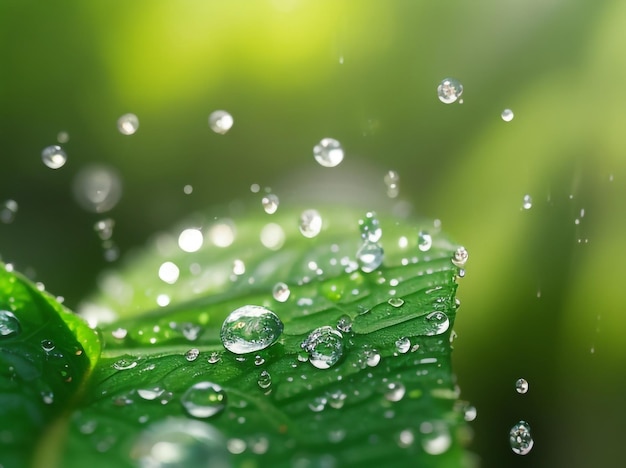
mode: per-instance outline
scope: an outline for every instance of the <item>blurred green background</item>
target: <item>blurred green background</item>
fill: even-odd
[[[626,3],[618,0],[350,1],[279,0],[255,1],[61,1],[0,0],[0,204],[12,198],[20,206],[12,222],[0,222],[0,255],[74,306],[95,287],[98,272],[109,266],[92,225],[108,215],[116,221],[113,239],[123,254],[192,212],[237,201],[260,203],[260,195],[249,192],[252,183],[271,188],[285,203],[326,201],[377,209],[410,204],[414,215],[441,219],[443,229],[469,249],[468,272],[458,291],[462,305],[456,322],[455,369],[463,397],[478,408],[473,446],[484,467],[620,466],[626,411],[626,288],[622,285],[626,255],[626,34]],[[115,167],[123,183],[122,201],[105,215],[85,212],[72,197],[72,179],[92,162]],[[340,139],[347,154],[343,163],[333,170],[317,166],[311,148],[324,136]],[[515,456],[508,445],[508,429],[522,418],[530,423],[536,443],[526,457]],[[59,132],[69,133],[67,165],[55,171],[41,163],[41,149],[55,143]],[[436,98],[437,83],[451,75],[464,83],[463,104],[444,105]],[[236,123],[227,135],[214,134],[207,125],[208,114],[217,109],[228,109]],[[119,115],[134,112],[141,122],[135,135],[121,135],[115,126]],[[391,169],[400,173],[400,197],[388,199],[382,176]],[[513,385],[518,376],[530,381],[529,394],[517,395]],[[507,124],[499,116],[505,107],[514,110],[515,119]],[[534,200],[530,209],[521,209],[526,194]]]

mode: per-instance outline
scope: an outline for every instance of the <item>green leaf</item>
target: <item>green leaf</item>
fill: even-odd
[[[61,452],[62,466],[306,466],[459,466],[468,460],[462,446],[467,438],[463,406],[452,374],[450,337],[457,307],[455,295],[460,268],[451,262],[459,247],[450,241],[431,223],[380,218],[384,263],[369,273],[356,260],[362,242],[357,213],[348,210],[320,209],[324,225],[319,235],[308,239],[298,231],[299,212],[282,208],[273,216],[200,217],[169,234],[156,236],[153,247],[131,259],[119,272],[108,273],[101,279],[104,295],[90,299],[81,311],[91,323],[99,320],[104,351],[81,401],[64,420],[65,442],[60,441],[59,430],[38,456],[43,461],[47,452]],[[223,321],[232,311],[246,305],[262,306],[277,314],[285,328],[274,344],[256,352],[236,355],[225,349],[219,336]],[[321,327],[336,340],[320,350],[337,358],[331,366],[313,365],[309,334]],[[203,235],[202,249],[192,252],[183,252],[178,245],[195,251],[179,233],[192,228]],[[290,292],[284,303],[274,298],[273,289],[278,281],[286,284]],[[202,413],[188,408],[187,400],[201,404]]]

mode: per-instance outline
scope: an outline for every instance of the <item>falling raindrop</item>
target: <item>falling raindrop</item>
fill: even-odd
[[[432,246],[432,236],[426,232],[421,230],[418,234],[418,247],[420,251],[425,252],[429,250]]]
[[[214,364],[220,361],[221,358],[219,353],[213,351],[207,360],[209,362],[207,363]]]
[[[344,157],[344,152],[340,143],[340,142],[332,138],[324,138],[314,147],[313,151],[315,159],[321,166],[328,167],[335,167],[341,163]]]
[[[405,394],[406,388],[402,383],[397,383],[393,382],[386,385],[385,393],[385,397],[388,401],[395,402],[401,401]]]
[[[21,326],[19,321],[15,315],[12,312],[4,310],[0,310],[0,338],[5,338],[14,335],[18,335],[21,331]]]
[[[313,238],[317,236],[320,232],[322,228],[322,218],[320,214],[317,210],[313,209],[308,209],[304,211],[300,214],[299,230],[303,236],[309,238]]]
[[[463,87],[461,83],[457,80],[453,78],[444,78],[437,88],[437,93],[440,101],[446,104],[450,104],[456,102],[463,93]]]
[[[87,211],[101,213],[111,210],[120,200],[122,193],[122,186],[121,181],[117,173],[113,170],[107,167],[98,165],[92,165],[84,168],[79,172],[73,180],[73,188],[74,196],[78,204]]]
[[[198,357],[200,352],[197,348],[190,348],[185,354],[185,359],[190,362],[191,362],[195,361]]]
[[[504,122],[509,122],[513,120],[514,116],[514,114],[512,110],[510,109],[504,109],[501,114],[501,117]]]
[[[286,302],[290,295],[290,290],[287,284],[279,282],[274,285],[272,292],[273,297],[276,301],[281,302]]]
[[[510,445],[514,453],[521,455],[525,455],[529,453],[533,447],[534,443],[530,430],[530,426],[524,421],[520,421],[511,428],[509,436]]]
[[[525,210],[529,210],[532,206],[532,197],[528,194],[526,194],[525,196],[524,194],[522,208]]]
[[[521,378],[516,381],[515,386],[517,393],[522,394],[526,394],[529,389],[529,384],[525,379]]]
[[[277,195],[270,193],[262,198],[262,205],[265,213],[270,214],[274,214],[278,210],[279,204],[279,199]]]
[[[302,342],[301,346],[309,355],[309,360],[314,367],[321,369],[328,369],[337,363],[342,356],[343,352],[343,337],[341,333],[329,326],[323,326],[312,331],[306,339]]]
[[[18,203],[14,200],[8,198],[0,207],[0,221],[6,224],[12,223],[18,210]]]
[[[195,384],[186,390],[181,399],[181,403],[189,415],[199,418],[209,418],[219,413],[225,408],[226,400],[226,394],[220,386],[212,382],[204,381]]]
[[[224,135],[233,127],[234,120],[231,114],[226,111],[222,110],[216,110],[209,115],[209,126],[213,132]]]
[[[155,400],[161,396],[164,392],[164,388],[157,386],[150,387],[137,389],[137,394],[143,399],[149,401]]]
[[[58,169],[64,166],[67,160],[67,155],[61,147],[57,145],[52,145],[47,147],[42,151],[41,155],[43,163],[48,167],[52,169]]]
[[[468,259],[469,255],[467,251],[464,247],[459,247],[455,252],[452,258],[452,263],[459,268],[463,268],[465,265]]]
[[[117,127],[119,132],[124,135],[132,135],[138,130],[139,124],[139,119],[135,114],[131,113],[127,113],[119,117],[117,121]]]
[[[362,271],[366,273],[374,272],[383,262],[384,252],[381,244],[365,241],[356,253],[357,260]]]
[[[368,242],[375,243],[379,241],[382,235],[382,230],[379,221],[374,212],[368,212],[364,219],[359,219],[359,228],[361,233],[361,237],[364,241]]]
[[[94,229],[98,235],[101,240],[108,240],[112,237],[115,224],[114,220],[110,218],[106,218],[96,222],[94,225]]]
[[[266,370],[265,370],[260,373],[260,374],[257,382],[260,388],[263,389],[267,389],[271,386],[272,380],[270,373]]]
[[[133,368],[137,366],[137,361],[124,359],[125,358],[122,358],[118,360],[111,366],[116,370],[128,370]]]
[[[283,324],[275,313],[263,307],[254,305],[247,305],[237,309],[229,314],[223,323],[220,334],[223,345],[226,349],[235,354],[244,354],[259,351],[268,347],[277,341],[283,330]]]

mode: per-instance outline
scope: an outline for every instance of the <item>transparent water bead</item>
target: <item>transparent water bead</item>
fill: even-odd
[[[467,251],[464,247],[459,247],[455,252],[453,255],[452,260],[451,260],[453,264],[459,268],[463,268],[465,265],[468,259],[469,255]]]
[[[384,252],[382,247],[380,244],[367,241],[366,240],[356,253],[357,260],[361,270],[366,273],[372,272],[381,266],[384,256]]]
[[[219,413],[225,408],[226,402],[226,394],[220,386],[212,382],[204,381],[193,385],[185,391],[181,398],[182,405],[189,415],[198,418],[209,418]]]
[[[41,341],[41,343],[42,349],[47,352],[50,352],[54,350],[56,346],[53,340],[47,339],[45,339]]]
[[[94,225],[94,230],[98,235],[101,240],[107,240],[111,238],[113,234],[113,230],[115,225],[115,221],[110,218],[106,218],[96,222]]]
[[[314,147],[313,152],[315,159],[321,166],[330,168],[338,166],[342,161],[344,157],[344,152],[340,142],[332,138],[324,138]]]
[[[337,363],[343,355],[343,336],[340,332],[329,326],[323,326],[312,331],[306,339],[302,342],[301,346],[309,355],[309,360],[313,366],[319,369],[328,369]]]
[[[142,431],[134,443],[130,452],[130,457],[139,468],[179,468],[186,467],[209,468],[228,468],[232,466],[231,456],[227,451],[225,439],[219,431],[211,425],[201,421],[180,417],[170,417],[152,424]]]
[[[287,284],[279,282],[274,285],[272,292],[273,298],[277,301],[282,303],[287,301],[290,295],[290,290]]]
[[[420,251],[425,252],[429,250],[432,246],[432,236],[428,233],[424,231],[420,231],[418,234],[418,247]]]
[[[270,346],[277,341],[283,331],[284,326],[282,322],[275,313],[270,310],[260,306],[252,305],[246,305],[230,313],[223,323],[220,334],[223,345],[229,351],[235,354],[242,354],[260,351]]]
[[[149,401],[155,400],[161,396],[164,392],[164,388],[157,386],[150,387],[137,389],[137,394],[143,399]]]
[[[514,453],[521,455],[525,455],[529,453],[533,447],[534,443],[528,423],[524,421],[520,421],[511,428],[509,436],[510,445]]]
[[[265,370],[261,372],[257,381],[258,384],[261,389],[267,389],[271,386],[272,380],[270,373]]]
[[[437,88],[438,97],[440,101],[446,104],[450,104],[455,102],[459,99],[463,92],[463,87],[461,83],[457,80],[453,78],[444,78]]]
[[[410,349],[411,347],[411,343],[409,338],[405,337],[402,337],[395,341],[396,351],[397,349],[398,353],[403,354],[407,353]]]
[[[365,218],[359,220],[359,227],[361,234],[361,236],[364,241],[368,241],[374,243],[378,242],[381,238],[382,232],[379,221],[374,212],[367,212]]]
[[[198,349],[196,348],[192,348],[185,353],[185,359],[190,362],[191,362],[195,361],[198,357],[200,353]]]
[[[12,336],[17,335],[21,332],[21,326],[19,321],[15,315],[12,312],[4,310],[0,310],[0,338],[4,338]]]
[[[501,114],[501,117],[504,122],[509,122],[513,120],[514,116],[514,114],[512,110],[510,109],[504,109]]]
[[[18,203],[14,200],[8,198],[0,207],[0,221],[6,224],[12,223],[18,210]]]
[[[429,330],[427,330],[425,334],[428,336],[438,335],[444,333],[448,330],[450,324],[449,319],[445,313],[439,311],[435,311],[430,313],[426,316],[426,320],[429,324]]]
[[[313,238],[317,236],[320,232],[322,228],[322,218],[320,214],[317,210],[313,209],[308,209],[304,211],[300,214],[299,230],[303,236],[309,238]]]
[[[67,155],[61,147],[57,145],[52,145],[43,149],[41,155],[43,163],[48,167],[52,169],[58,169],[64,166],[67,160]]]
[[[124,135],[132,135],[138,130],[139,124],[139,119],[135,114],[131,113],[127,113],[119,117],[117,121],[117,127],[119,132]]]
[[[265,213],[270,214],[274,214],[278,210],[279,204],[279,199],[277,195],[270,193],[262,198],[262,205]]]
[[[120,200],[122,193],[122,187],[121,180],[117,172],[112,169],[105,166],[93,165],[81,169],[73,180],[73,189],[74,197],[78,204],[84,209],[91,212],[102,213],[111,210]]]
[[[517,393],[522,394],[526,394],[529,389],[529,384],[525,379],[521,378],[516,381],[515,386]]]
[[[532,208],[532,198],[529,194],[525,194],[523,198],[522,208],[525,210],[530,210],[528,209]]]
[[[191,253],[196,252],[202,247],[204,241],[204,237],[201,230],[196,228],[187,228],[182,231],[179,236],[178,240],[178,244],[181,250],[185,252]]]
[[[394,297],[388,299],[387,303],[393,307],[398,308],[402,307],[403,304],[404,306],[404,300],[400,298]]]
[[[216,110],[210,114],[208,118],[209,126],[213,132],[220,134],[226,134],[232,127],[234,123],[234,120],[231,114],[226,111],[222,110]]]

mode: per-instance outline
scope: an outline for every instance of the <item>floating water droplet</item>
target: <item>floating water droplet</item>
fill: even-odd
[[[395,341],[396,350],[400,353],[403,354],[407,353],[410,349],[411,347],[411,343],[409,338],[405,337],[402,337]]]
[[[259,351],[268,347],[277,341],[283,330],[283,324],[275,313],[263,307],[254,305],[246,305],[231,312],[224,322],[221,329],[221,339],[223,344],[226,349],[235,354],[244,354]]]
[[[260,374],[257,382],[260,388],[263,389],[268,389],[271,385],[272,381],[270,373],[265,370],[260,373]]]
[[[366,273],[372,272],[378,268],[382,264],[384,256],[384,252],[381,244],[365,241],[356,253],[357,260],[362,271]]]
[[[522,208],[525,210],[529,210],[532,206],[532,198],[530,195],[526,194],[525,196],[524,194]]]
[[[273,297],[276,301],[281,302],[286,302],[290,295],[290,290],[287,284],[279,282],[274,285],[272,292]]]
[[[444,333],[448,330],[449,326],[449,319],[445,313],[439,311],[435,311],[430,313],[426,317],[426,321],[433,327],[431,330],[427,330],[425,334],[428,336],[437,335]]]
[[[343,333],[350,333],[352,329],[353,322],[349,316],[344,314],[339,318],[336,326],[339,331]]]
[[[463,92],[463,87],[461,83],[457,80],[453,78],[444,78],[437,88],[437,93],[440,101],[446,104],[450,104],[455,102],[459,99]]]
[[[221,358],[219,353],[215,352],[212,352],[208,359],[207,359],[210,364],[214,364],[220,361]]]
[[[313,152],[316,161],[322,166],[332,168],[330,167],[335,167],[341,163],[344,157],[344,152],[340,142],[332,138],[324,138],[314,147]]]
[[[323,326],[312,331],[306,339],[302,342],[301,346],[309,355],[309,360],[314,367],[321,369],[326,369],[331,367],[339,361],[343,353],[343,337],[341,333],[329,326]]]
[[[501,117],[504,122],[509,122],[513,120],[514,116],[514,114],[512,110],[510,109],[504,109],[501,114]]]
[[[464,247],[459,247],[455,252],[452,258],[452,263],[459,268],[463,268],[465,265],[468,259],[469,255],[467,251]]]
[[[197,348],[192,348],[186,352],[185,355],[185,359],[190,362],[191,362],[195,361],[198,357],[200,352]]]
[[[68,142],[70,138],[69,133],[65,131],[60,131],[57,135],[57,140],[60,144],[64,144]]]
[[[521,378],[516,381],[515,386],[517,393],[524,394],[529,390],[529,385],[528,383],[525,379]]]
[[[159,268],[158,275],[161,280],[169,284],[175,284],[179,277],[180,271],[177,265],[169,261],[165,261]]]
[[[21,326],[19,321],[15,315],[12,312],[4,310],[0,310],[0,338],[5,338],[14,335],[18,335],[21,331]]]
[[[209,126],[213,132],[224,135],[233,127],[234,120],[231,114],[226,111],[222,110],[216,110],[209,115]]]
[[[264,211],[268,214],[274,214],[278,210],[279,204],[279,199],[277,195],[270,193],[262,198],[262,204]]]
[[[53,340],[47,339],[45,339],[41,341],[41,343],[42,349],[47,352],[50,352],[54,350],[56,346]]]
[[[243,275],[245,272],[245,264],[242,260],[238,259],[235,259],[233,263],[233,274],[237,275],[238,276]]]
[[[364,219],[359,219],[359,226],[361,234],[362,239],[367,242],[375,243],[379,241],[382,235],[382,230],[379,221],[374,212],[368,212]]]
[[[150,387],[137,389],[137,394],[143,399],[149,401],[155,400],[161,396],[164,392],[164,388],[157,386]]]
[[[313,399],[308,405],[312,412],[320,412],[324,410],[326,406],[327,402],[327,398],[323,396],[318,396]]]
[[[124,135],[132,135],[138,130],[139,124],[139,119],[135,114],[131,113],[127,113],[119,117],[117,121],[117,127],[119,132]]]
[[[118,328],[114,330],[111,333],[113,337],[120,340],[126,338],[128,332],[126,329],[122,328]]]
[[[513,452],[519,455],[525,455],[529,453],[533,447],[534,443],[530,430],[530,426],[524,421],[520,421],[511,428],[509,441]]]
[[[178,244],[181,250],[185,252],[192,253],[198,251],[202,247],[203,243],[203,235],[200,229],[193,228],[189,228],[183,230],[180,234],[178,240]]]
[[[9,199],[4,202],[0,207],[0,221],[6,224],[12,223],[18,210],[18,204],[15,200]]]
[[[78,204],[84,209],[91,212],[102,213],[111,210],[120,200],[122,193],[122,185],[119,175],[113,170],[107,167],[98,165],[91,165],[80,170],[73,180],[73,188],[74,196]]]
[[[402,307],[404,303],[404,300],[400,298],[394,297],[392,297],[387,300],[388,304],[396,308]]]
[[[111,218],[108,218],[97,221],[94,225],[94,229],[98,235],[101,240],[107,240],[111,238],[113,234],[113,230],[115,225],[115,221]]]
[[[301,233],[304,237],[311,238],[316,237],[320,232],[322,228],[322,218],[320,214],[317,210],[313,209],[308,209],[303,211],[300,216],[299,229]]]
[[[418,247],[420,251],[425,252],[429,250],[432,246],[432,236],[426,232],[421,230],[418,234]]]
[[[119,370],[128,370],[133,368],[137,366],[137,361],[132,360],[128,360],[123,358],[117,361],[112,365],[114,369]]]
[[[42,151],[41,155],[43,163],[48,167],[52,169],[58,169],[64,166],[67,160],[67,155],[61,147],[57,145],[52,145],[47,147]]]
[[[385,394],[385,398],[389,401],[394,402],[398,402],[404,397],[406,390],[405,386],[401,383],[392,382],[386,385]]]
[[[215,415],[219,413],[225,408],[226,400],[226,394],[220,386],[211,382],[203,381],[195,384],[185,391],[181,398],[181,403],[189,415],[199,418],[207,418]]]

